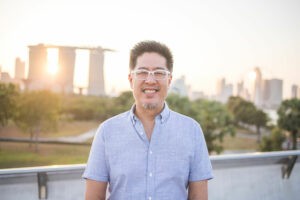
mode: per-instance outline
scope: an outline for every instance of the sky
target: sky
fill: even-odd
[[[247,79],[249,73],[256,67],[260,67],[264,79],[277,78],[283,80],[284,98],[290,97],[292,84],[300,85],[300,0],[150,0],[46,0],[0,0],[0,65],[3,71],[7,71],[14,77],[14,68],[15,58],[19,57],[26,62],[26,66],[28,71],[28,45],[35,45],[40,43],[62,45],[95,46],[112,49],[116,52],[106,52],[104,67],[106,91],[121,91],[130,89],[127,78],[129,58],[129,53],[134,44],[142,40],[156,40],[169,46],[174,56],[174,79],[184,76],[187,83],[193,91],[202,91],[208,95],[215,94],[217,80],[225,76],[227,83],[235,84],[240,81]],[[76,59],[75,80],[75,86],[83,86],[87,85],[88,51],[78,51]]]

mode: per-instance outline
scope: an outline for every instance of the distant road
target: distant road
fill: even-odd
[[[30,143],[34,143],[38,142],[38,143],[57,144],[78,145],[89,145],[92,143],[86,141],[94,137],[95,134],[97,129],[93,129],[91,130],[86,132],[82,134],[75,136],[70,136],[55,138],[40,138],[36,141],[37,140],[32,140],[28,138],[19,138],[9,137],[11,138],[0,137],[0,141],[5,142],[11,142]]]
[[[90,139],[94,137],[95,134],[97,129],[93,129],[91,130],[90,130],[82,134],[75,136],[69,136],[56,138],[55,140],[65,142],[85,142]]]

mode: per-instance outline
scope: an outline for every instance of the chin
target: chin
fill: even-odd
[[[144,103],[142,104],[143,108],[144,108],[148,110],[154,110],[158,108],[159,104],[157,103]]]

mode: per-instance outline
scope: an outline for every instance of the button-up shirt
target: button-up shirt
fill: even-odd
[[[83,177],[89,179],[100,181],[109,182],[109,200],[187,200],[187,190],[189,182],[212,179],[212,169],[203,133],[198,123],[191,118],[175,112],[169,109],[166,102],[163,111],[155,117],[155,125],[151,136],[151,140],[148,139],[142,124],[140,120],[134,114],[134,105],[131,110],[116,116],[107,120],[100,125],[95,136],[86,168]]]

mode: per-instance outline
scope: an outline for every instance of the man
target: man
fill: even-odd
[[[94,139],[86,169],[83,176],[86,180],[86,200],[106,200],[106,188],[109,182],[109,200],[204,200],[208,198],[207,187],[207,180],[212,179],[212,170],[204,137],[199,124],[193,119],[170,110],[165,101],[172,78],[173,58],[169,48],[163,44],[153,41],[144,41],[135,45],[131,51],[130,60],[130,71],[128,79],[133,92],[135,103],[130,110],[105,121],[100,126]]]

